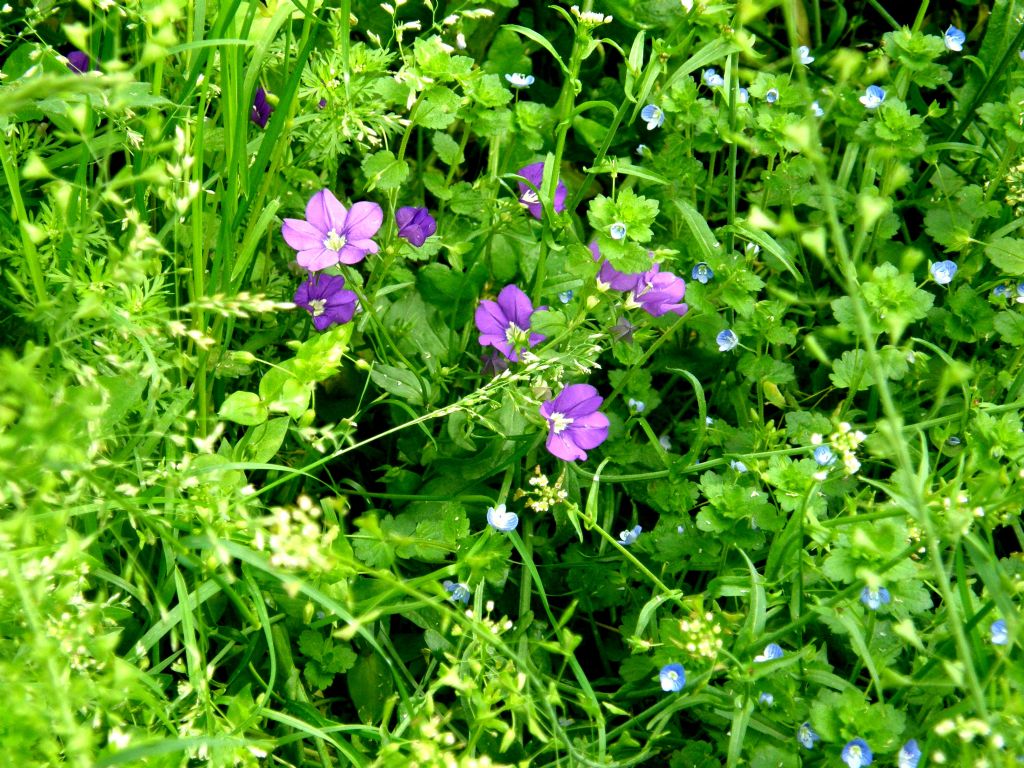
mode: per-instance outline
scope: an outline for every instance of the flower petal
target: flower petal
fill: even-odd
[[[361,262],[365,258],[367,253],[370,249],[361,247],[360,243],[348,242],[338,253],[338,262],[351,265]],[[373,253],[377,250],[375,243]]]
[[[299,251],[296,258],[298,264],[303,267],[311,271],[318,271],[338,264],[338,253],[334,251],[323,248],[321,244],[318,248]]]
[[[383,211],[377,203],[362,201],[354,204],[348,213],[344,226],[344,235],[348,241],[362,241],[371,239],[379,230],[383,221]]]
[[[332,230],[340,232],[346,219],[346,210],[329,189],[323,189],[313,195],[307,203],[306,212],[306,220],[325,235]]]
[[[325,234],[305,220],[290,218],[285,218],[282,227],[282,235],[287,244],[298,251],[310,250],[323,248],[323,242],[325,238]]]
[[[573,419],[577,419],[597,411],[604,400],[594,387],[588,384],[575,384],[568,386],[554,399],[553,410]]]
[[[570,438],[570,431],[566,430],[556,436],[553,430],[549,432],[546,442],[546,448],[553,455],[566,461],[585,460],[587,456],[586,452],[580,449]]]
[[[530,317],[533,312],[533,306],[528,296],[515,284],[508,284],[498,295],[497,303],[507,318],[519,328],[524,330],[529,327]]]
[[[597,411],[586,416],[578,418],[567,428],[566,432],[570,433],[571,440],[581,449],[594,449],[607,439],[610,423],[608,417],[604,414]]]

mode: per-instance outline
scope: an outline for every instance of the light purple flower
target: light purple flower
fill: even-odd
[[[637,283],[627,300],[626,307],[631,308],[639,307],[654,317],[659,317],[669,312],[682,316],[688,311],[688,305],[680,301],[685,296],[685,281],[671,272],[660,272],[660,264],[654,264],[651,269],[638,276]]]
[[[91,68],[91,61],[89,55],[85,52],[77,49],[65,55],[67,62],[67,66],[70,71],[75,73],[82,74],[88,72]]]
[[[531,183],[536,190],[523,182],[518,182],[520,194],[520,203],[526,207],[534,218],[541,220],[543,213],[543,208],[540,202],[538,194],[542,188],[544,163],[540,162],[524,166],[516,173]],[[567,194],[567,189],[562,181],[558,178],[553,204],[553,210],[557,213],[564,211]]]
[[[443,583],[444,590],[449,593],[449,598],[454,602],[460,602],[467,604],[471,596],[470,590],[467,584],[459,582],[453,582],[446,579]]]
[[[354,315],[357,305],[357,294],[344,288],[345,278],[341,276],[322,274],[311,276],[298,287],[293,299],[295,304],[305,309],[311,315],[314,327],[321,332],[333,325],[339,325],[349,322]]]
[[[619,272],[608,261],[604,261],[601,265],[596,279],[599,290],[604,291],[611,289],[622,291],[632,291],[636,286],[642,274],[636,273],[627,273]],[[596,262],[602,259],[597,242],[593,240],[588,246]]]
[[[912,739],[903,745],[897,757],[898,768],[917,768],[919,762],[922,754],[916,740]]]
[[[543,335],[529,332],[531,315],[534,311],[533,305],[525,293],[513,283],[504,287],[498,296],[497,301],[487,300],[481,301],[475,313],[475,324],[480,332],[479,343],[483,346],[492,346],[511,361],[519,361],[519,351],[531,348],[545,339]]]
[[[755,656],[753,660],[759,663],[776,660],[783,657],[784,653],[783,649],[777,643],[770,643],[765,648],[762,654]]]
[[[500,532],[508,532],[512,531],[517,527],[519,518],[515,513],[508,512],[504,504],[500,504],[496,507],[489,507],[487,511],[487,522],[491,527]]]
[[[686,680],[685,670],[681,663],[670,663],[661,668],[659,675],[660,684],[664,692],[679,692],[684,688]]]
[[[436,220],[432,217],[426,207],[401,207],[396,212],[395,217],[398,228],[398,235],[416,247],[421,247],[427,238],[434,234],[437,228]]]
[[[877,610],[883,605],[888,605],[891,601],[891,596],[889,591],[884,587],[880,587],[873,589],[865,586],[862,591],[860,598],[861,602],[871,610]]]
[[[993,645],[1008,645],[1009,641],[1009,636],[1007,624],[1004,619],[997,619],[990,626],[990,639]]]
[[[820,736],[815,732],[808,722],[804,722],[799,728],[797,734],[798,741],[807,749],[812,750],[816,742],[820,740]]]
[[[325,189],[314,194],[306,206],[306,220],[285,218],[282,228],[282,236],[291,247],[298,251],[297,258],[299,265],[311,271],[317,271],[339,264],[354,264],[363,260],[368,253],[376,253],[380,248],[371,238],[378,232],[383,220],[383,211],[378,204],[370,202],[357,202],[348,211],[329,190]]]
[[[873,759],[873,754],[868,744],[862,738],[855,738],[847,743],[844,747],[841,753],[842,760],[851,768],[862,768],[871,764]]]
[[[273,109],[267,98],[267,93],[261,85],[256,91],[253,104],[250,113],[250,119],[261,128],[265,128],[268,122]]]
[[[631,529],[623,530],[619,535],[619,541],[623,546],[627,546],[631,545],[637,541],[642,531],[642,526],[636,525]]]
[[[586,451],[597,447],[608,437],[609,419],[597,410],[604,400],[593,386],[585,384],[574,384],[566,387],[554,398],[543,403],[540,408],[540,413],[548,423],[549,432],[546,444],[547,450],[556,457],[567,461],[586,460]]]

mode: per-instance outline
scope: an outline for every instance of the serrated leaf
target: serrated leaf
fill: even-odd
[[[456,118],[456,114],[461,103],[460,97],[450,89],[442,86],[436,86],[429,89],[416,109],[413,117],[415,124],[432,129],[442,130],[448,128]]]
[[[385,191],[400,187],[409,175],[409,164],[404,160],[399,160],[392,152],[385,150],[364,157],[362,168],[368,182],[367,192],[376,188]]]
[[[433,143],[434,149],[440,159],[446,164],[450,166],[461,160],[461,153],[459,149],[459,145],[449,134],[439,131],[433,134]]]

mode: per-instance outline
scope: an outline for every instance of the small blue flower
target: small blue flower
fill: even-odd
[[[891,601],[891,596],[888,590],[884,587],[880,587],[875,591],[866,586],[862,590],[860,601],[872,610],[878,610],[881,605],[888,605]]]
[[[644,412],[646,408],[646,405],[643,401],[632,398],[628,398],[628,405],[631,411],[639,414]]]
[[[738,344],[738,337],[731,329],[727,329],[720,332],[716,337],[716,341],[720,352],[725,352],[734,349]]]
[[[706,262],[700,262],[693,267],[691,271],[691,278],[702,284],[707,284],[710,280],[714,278],[714,271],[708,266]]]
[[[767,103],[772,104],[776,103],[779,97],[779,92],[777,88],[772,88],[767,91],[765,95],[765,99]]]
[[[956,264],[949,259],[944,261],[936,262],[930,265],[930,273],[935,282],[941,285],[947,285],[952,281],[958,269]]]
[[[759,702],[766,707],[771,707],[774,703],[774,698],[772,694],[767,692],[762,692],[759,696]]]
[[[797,51],[799,62],[804,65],[808,65],[815,60],[810,54],[809,46],[803,45],[798,47]]]
[[[755,656],[753,661],[759,663],[776,660],[783,657],[784,653],[783,649],[777,643],[770,643],[765,648],[762,654]]]
[[[747,104],[749,101],[749,93],[747,89],[740,86],[737,91],[736,100],[738,104]]]
[[[903,746],[898,754],[898,768],[917,768],[919,762],[922,754],[915,739],[911,739]]]
[[[619,535],[619,541],[624,546],[628,546],[636,542],[643,529],[640,525],[636,525],[630,530],[624,530]]]
[[[714,420],[711,416],[706,416],[705,419],[705,425],[707,426],[711,426],[714,424]]]
[[[724,78],[718,74],[716,68],[708,68],[703,71],[702,78],[705,85],[711,88],[715,88],[724,86]]]
[[[962,441],[960,437],[954,435],[947,438],[946,442],[947,446],[952,447],[956,447],[961,445]]]
[[[684,668],[680,663],[670,663],[661,668],[659,675],[660,683],[663,691],[668,692],[679,692],[684,688],[686,680],[686,676]]]
[[[742,461],[738,460],[730,460],[730,467],[734,470],[741,474],[747,472],[748,470],[747,466]]]
[[[1017,294],[1016,301],[1018,303],[1024,303],[1024,283],[1018,283],[1015,290]]]
[[[643,157],[650,153],[649,148],[644,144],[640,144],[636,147],[635,151],[638,156]]]
[[[567,304],[573,299],[574,293],[571,289],[565,291],[559,292],[558,297],[559,301],[563,304]]]
[[[531,75],[519,73],[504,74],[505,78],[513,88],[520,89],[527,88],[535,82],[535,78]]]
[[[653,130],[662,126],[665,119],[664,111],[656,105],[652,104],[647,104],[641,111],[640,116],[646,123],[648,130]]]
[[[878,86],[872,85],[867,87],[865,94],[858,99],[867,109],[872,110],[877,109],[883,102],[886,96],[885,90]]]
[[[609,234],[612,239],[617,240],[621,240],[625,238],[627,231],[626,225],[621,222],[614,222],[609,228]]]
[[[671,438],[667,435],[663,435],[659,437],[659,443],[662,448],[666,451],[671,451],[672,447]]]
[[[500,532],[509,532],[515,530],[518,524],[518,516],[514,513],[507,512],[505,504],[500,504],[496,507],[490,507],[487,511],[487,522],[491,527]]]
[[[808,722],[804,722],[799,728],[797,734],[798,741],[808,750],[812,750],[816,742],[820,740],[819,736],[812,728]]]
[[[991,642],[995,645],[1007,645],[1009,642],[1009,638],[1007,625],[1005,619],[999,619],[990,624],[990,634]]]
[[[944,34],[944,42],[947,49],[956,52],[961,52],[966,38],[965,32],[950,24]]]
[[[820,106],[818,101],[811,102],[810,108],[813,114],[817,117],[822,117],[824,114],[824,110]]]
[[[826,445],[820,445],[813,451],[813,457],[817,464],[821,466],[828,466],[835,462],[836,458],[830,447]]]
[[[873,754],[867,743],[862,738],[855,738],[847,743],[844,747],[841,754],[843,761],[851,768],[862,768],[872,763]]]
[[[1006,284],[1001,284],[994,287],[992,291],[992,295],[998,297],[1003,298],[1007,298],[1010,294],[1009,288]]]
[[[454,582],[446,579],[443,583],[444,588],[449,594],[449,598],[454,602],[460,602],[466,605],[470,599],[471,593],[467,584]]]

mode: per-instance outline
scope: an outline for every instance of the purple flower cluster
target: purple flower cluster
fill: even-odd
[[[686,288],[684,280],[670,272],[662,272],[660,264],[656,263],[647,271],[640,273],[625,273],[617,271],[608,261],[602,261],[597,277],[598,288],[603,291],[616,290],[629,293],[625,306],[629,309],[640,308],[656,318],[670,312],[683,316],[688,310],[688,305],[682,302]],[[596,242],[591,242],[589,246],[595,260],[600,260],[601,256]]]
[[[379,252],[379,246],[373,239],[383,224],[383,211],[377,203],[361,201],[346,209],[330,190],[323,189],[313,195],[307,203],[305,219],[285,218],[282,227],[282,237],[297,253],[296,262],[311,273],[309,278],[300,285],[294,297],[294,302],[311,314],[315,328],[322,331],[332,326],[350,322],[357,308],[357,294],[344,288],[345,278],[339,275],[317,273],[341,264],[352,265],[359,263],[369,254]],[[436,222],[425,208],[404,207],[395,212],[398,235],[418,247],[437,230]],[[258,123],[257,110],[261,88],[257,93],[257,103],[253,108],[252,119]],[[269,107],[261,125],[265,125],[269,112]]]

